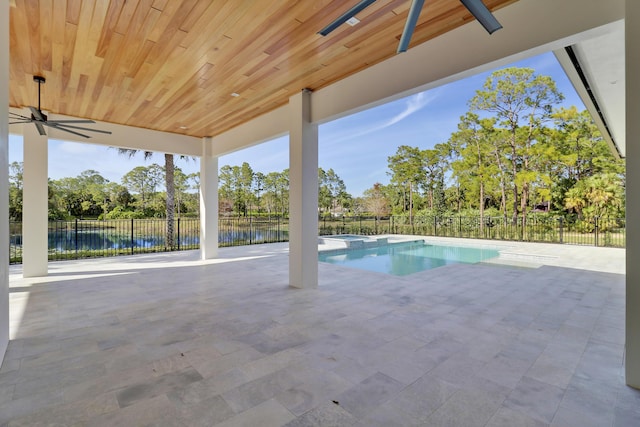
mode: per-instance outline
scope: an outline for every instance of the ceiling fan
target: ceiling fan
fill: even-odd
[[[86,138],[90,138],[90,136],[76,131],[77,130],[102,133],[105,134],[110,134],[113,132],[71,125],[74,124],[92,124],[96,122],[92,120],[77,119],[65,120],[48,120],[48,117],[41,111],[41,85],[45,83],[45,78],[41,76],[34,76],[33,80],[38,83],[38,107],[28,106],[31,111],[31,117],[24,116],[16,113],[10,112],[10,120],[15,120],[8,124],[15,124],[34,123],[40,135],[46,135],[44,126],[60,130]]]
[[[490,34],[503,27],[501,25],[481,0],[459,0],[481,24],[486,30]],[[425,0],[412,0],[409,12],[397,51],[397,53],[406,52]],[[349,20],[356,19],[354,16],[376,1],[377,0],[362,0],[354,6],[321,30],[318,32],[324,37],[346,22],[353,22]]]

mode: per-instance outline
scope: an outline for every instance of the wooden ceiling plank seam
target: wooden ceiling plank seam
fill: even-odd
[[[212,46],[210,49],[216,49],[217,42],[212,41],[215,39],[218,43],[224,35],[225,26],[234,21],[232,16],[235,11],[234,5],[230,2],[224,2],[223,6],[220,8],[217,3],[212,3],[210,6],[196,23],[188,35],[184,43],[195,43],[197,39],[207,42]],[[201,37],[206,33],[209,37]],[[222,39],[228,42],[228,39]]]
[[[164,10],[169,0],[154,0],[152,7],[153,8],[157,10],[162,11]]]
[[[40,0],[40,15],[39,19],[40,23],[39,27],[41,48],[41,64],[43,71],[52,72],[52,22],[51,20],[53,15],[52,10],[52,0]]]
[[[55,44],[60,44],[60,45],[64,43],[64,29],[66,21],[66,0],[54,0],[51,18],[52,26],[52,43]]]
[[[162,39],[152,47],[149,53],[147,62],[152,67],[146,67],[144,74],[136,76],[136,85],[132,97],[139,99],[147,99],[151,93],[157,90],[157,85],[162,83],[168,74],[179,71],[170,68],[170,63],[168,59],[175,48],[179,46],[181,38],[188,34],[176,29],[172,34],[166,33],[166,39]],[[158,72],[160,64],[164,64],[162,73]],[[151,59],[154,54],[155,58]]]
[[[132,23],[132,19],[139,9],[145,9],[148,7],[150,8],[151,4],[144,1],[139,0],[137,1],[129,1],[125,3],[119,15],[115,26],[113,29],[113,31],[124,36],[129,32],[130,24]],[[146,10],[144,14],[146,15]]]
[[[67,0],[66,9],[66,22],[76,25],[78,25],[80,17],[80,13],[82,5],[82,0]]]
[[[67,22],[65,25],[65,40],[62,63],[62,67],[60,79],[62,88],[62,91],[65,91],[69,84],[71,77],[75,48],[77,33],[77,25]]]
[[[180,5],[180,1],[173,0],[166,3],[164,8],[161,10],[161,14],[156,24],[151,32],[147,37],[148,39],[158,43],[160,39],[167,30],[167,28],[172,21],[174,13]]]
[[[110,0],[109,5],[104,23],[101,27],[101,33],[95,54],[97,57],[104,58],[108,49],[112,35],[116,26],[121,12],[126,0]]]
[[[343,1],[327,0],[318,0],[311,2],[300,2],[305,3],[305,7],[295,13],[295,19],[299,20],[300,22],[305,23],[312,17],[320,17],[325,23],[318,31],[338,17],[342,13],[356,4],[358,0],[355,0],[348,4]]]
[[[70,67],[69,71],[64,71],[62,80],[60,84],[61,91],[57,95],[62,99],[66,99],[66,96],[72,97],[74,92],[66,89],[77,87],[81,71],[87,74],[86,65],[93,56],[92,52],[94,51],[91,44],[91,33],[97,30],[92,25],[95,14],[96,2],[83,2],[80,12],[80,17],[78,25],[74,25],[76,33],[73,39],[69,39],[72,45],[69,52],[64,51],[63,68],[66,66]],[[58,110],[57,112],[63,114],[72,115],[70,111]],[[67,105],[73,105],[73,100],[67,100]],[[65,31],[72,29],[69,23]],[[65,38],[65,45],[67,43]]]
[[[106,87],[108,82],[107,80],[113,68],[116,68],[114,57],[119,54],[119,48],[124,37],[118,33],[114,33],[111,38],[110,46],[106,53],[102,66],[100,69],[97,79],[94,84],[94,88],[91,97],[93,103],[97,103],[101,96],[101,91]],[[107,103],[107,98],[103,96],[101,103]]]
[[[195,3],[191,9],[187,14],[181,24],[180,29],[188,33],[192,31],[197,21],[201,19],[207,9],[215,7],[215,2],[206,2],[200,1]]]
[[[39,20],[38,0],[28,0],[25,2],[26,8],[26,19],[28,26],[28,33],[27,35],[30,54],[29,60],[31,67],[31,74],[33,75],[37,74],[42,76],[44,74],[40,64],[40,51]]]
[[[85,74],[80,74],[79,80],[77,88],[75,92],[75,96],[73,98],[73,104],[71,108],[75,111],[81,111],[83,99],[85,99],[85,90],[86,92],[89,76]]]
[[[146,40],[146,35],[155,22],[153,21],[158,18],[161,13],[151,8],[152,0],[142,0],[137,5],[135,12],[130,18],[128,27],[125,33],[123,34],[124,38],[123,43],[126,47],[124,54],[118,57],[118,71],[115,75],[115,80],[109,83],[114,86],[120,86],[125,78],[132,75],[131,70],[132,65],[139,62],[136,57],[141,54],[146,55],[143,51],[144,43]]]

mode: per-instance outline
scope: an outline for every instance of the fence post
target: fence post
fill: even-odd
[[[179,252],[181,248],[180,241],[180,218],[178,218],[177,221],[177,249]]]
[[[559,217],[558,219],[559,223],[559,243],[563,243],[563,225],[564,219],[563,217]]]
[[[594,229],[595,245],[597,248],[599,241],[598,243],[599,231],[598,216],[595,216],[594,219]]]
[[[76,259],[78,259],[78,220],[76,217],[75,222],[75,244],[75,251]]]
[[[437,230],[437,216],[434,216],[433,224],[434,228],[434,236],[437,236],[438,235]]]
[[[249,219],[249,243],[251,246],[252,242],[252,217],[250,214]]]
[[[131,218],[131,255],[135,254],[134,253],[134,220],[135,219]]]

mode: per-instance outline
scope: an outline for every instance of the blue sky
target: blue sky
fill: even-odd
[[[377,182],[385,184],[389,182],[387,158],[401,145],[415,146],[425,149],[446,141],[456,129],[460,117],[468,111],[468,102],[482,85],[490,72],[486,72],[340,119],[321,125],[319,129],[319,166],[326,170],[331,168],[343,179],[350,194],[357,196]],[[83,170],[94,169],[110,181],[120,182],[123,175],[138,165],[163,164],[163,154],[158,154],[145,162],[141,155],[131,159],[118,155],[117,150],[95,145],[51,140],[49,144],[49,178],[54,179],[79,175]],[[219,165],[240,165],[246,160],[256,172],[268,173],[274,171],[282,171],[288,167],[288,137],[282,137],[220,158]],[[584,106],[551,52],[517,62],[511,65],[533,68],[537,73],[552,76],[564,97],[563,106],[575,105],[582,110]],[[9,161],[22,161],[22,145],[20,136],[9,135]],[[199,162],[176,159],[176,164],[186,173],[198,172]]]

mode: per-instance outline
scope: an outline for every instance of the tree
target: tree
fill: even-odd
[[[373,213],[378,220],[383,216],[388,215],[389,211],[389,203],[387,198],[384,192],[384,186],[379,183],[375,183],[372,188],[370,188],[364,191],[364,204],[366,208],[369,212]]]
[[[319,206],[325,210],[335,214],[338,206],[343,208],[349,203],[351,196],[346,191],[346,187],[343,181],[332,168],[325,172],[321,167],[318,170],[319,196]]]
[[[459,155],[458,159],[452,162],[453,173],[467,190],[476,192],[480,219],[480,230],[482,233],[484,226],[484,213],[488,188],[494,180],[499,171],[493,160],[492,151],[493,147],[492,140],[494,136],[493,126],[495,121],[491,119],[480,119],[478,115],[469,112],[462,117],[458,127],[458,131],[451,135],[448,143]]]
[[[248,163],[244,162],[241,166],[234,166],[224,165],[220,170],[219,176],[220,186],[220,198],[226,198],[232,201],[235,210],[240,217],[240,214],[247,215],[247,210],[253,196],[253,188],[254,174],[252,169]]]
[[[575,210],[579,217],[601,217],[605,216],[614,217],[619,217],[624,215],[624,186],[622,181],[618,175],[614,173],[600,173],[579,181],[576,185],[567,192],[565,200],[565,204],[566,208]]]
[[[158,165],[154,163],[148,167],[138,166],[133,169],[123,176],[122,181],[123,185],[131,192],[139,195],[140,198],[139,205],[142,211],[146,215],[148,206],[151,196],[155,194],[156,189],[162,180],[162,168]]]
[[[20,221],[22,217],[23,189],[23,162],[14,162],[9,165],[9,217],[11,220]]]
[[[414,193],[419,183],[423,182],[425,175],[423,169],[423,154],[419,148],[402,145],[397,150],[395,155],[388,157],[389,168],[391,171],[391,181],[402,188],[402,192],[406,187],[409,192],[408,208],[409,210],[409,221],[412,226],[413,224]],[[406,210],[406,203],[403,203],[403,210]]]
[[[166,196],[165,205],[165,213],[167,221],[166,238],[167,245],[172,248],[175,246],[174,229],[175,203],[175,187],[174,174],[175,168],[174,155],[166,152],[164,155],[165,162],[163,170],[164,170]],[[118,149],[119,154],[126,155],[132,158],[140,150],[119,148]],[[149,159],[154,153],[147,151],[143,151],[143,153],[145,160]],[[186,156],[181,156],[181,158],[190,158]]]
[[[484,83],[482,90],[478,90],[470,102],[472,110],[493,113],[499,125],[503,127],[510,151],[508,157],[510,163],[513,183],[513,223],[517,222],[518,209],[522,214],[522,226],[526,226],[526,213],[531,183],[537,178],[535,168],[532,162],[532,148],[540,134],[544,122],[550,119],[553,106],[562,100],[563,96],[558,92],[554,81],[548,76],[536,75],[532,69],[512,67],[493,72]]]

